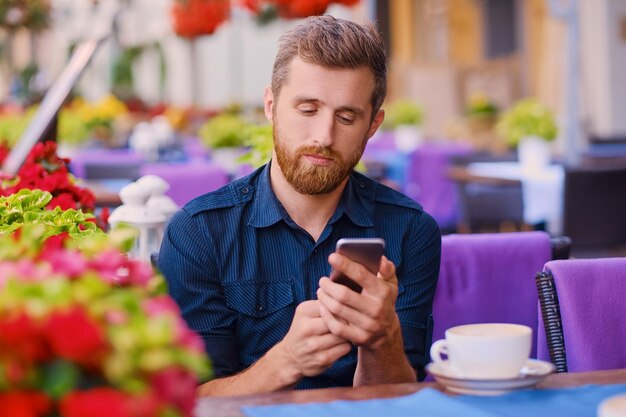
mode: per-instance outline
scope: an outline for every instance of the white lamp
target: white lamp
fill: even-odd
[[[166,217],[166,222],[179,208],[175,202],[169,197],[164,194],[169,189],[169,185],[165,180],[158,176],[154,175],[147,175],[140,178],[136,181],[144,189],[149,193],[149,197],[146,203],[147,206],[160,210]]]
[[[166,215],[156,207],[148,206],[147,202],[151,194],[151,190],[138,182],[134,182],[124,187],[120,192],[120,197],[123,204],[115,209],[111,214],[109,218],[109,223],[112,229],[122,224],[125,224],[138,230],[139,234],[132,249],[128,253],[129,257],[149,262],[151,254],[158,252],[163,235],[165,223],[167,219]]]

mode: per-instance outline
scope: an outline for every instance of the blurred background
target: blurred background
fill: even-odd
[[[268,160],[272,134],[262,115],[263,90],[269,83],[278,37],[302,17],[326,13],[355,21],[376,20],[389,52],[389,93],[384,106],[388,115],[382,130],[370,141],[359,169],[416,199],[435,216],[444,232],[542,229],[557,235],[582,235],[579,253],[621,254],[626,241],[625,200],[621,191],[626,183],[626,0],[0,0],[0,157],[7,157],[43,106],[37,106],[57,82],[72,84],[68,96],[38,119],[39,135],[57,140],[60,155],[72,158],[72,173],[100,190],[116,188],[103,180],[134,180],[146,172],[164,177],[185,171],[196,177],[168,179],[169,191],[180,207],[190,199],[246,173]],[[86,65],[75,65],[76,80],[61,77],[74,53],[96,38],[95,53],[83,50]],[[102,198],[102,205],[115,206],[119,201]],[[193,182],[205,183],[205,189],[190,189]],[[209,162],[224,172],[207,171]],[[192,180],[210,174],[206,182]]]

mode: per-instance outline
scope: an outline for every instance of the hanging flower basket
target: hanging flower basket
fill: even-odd
[[[212,35],[218,27],[230,17],[230,0],[177,0],[172,7],[173,28],[176,34],[182,37],[193,38],[204,35]]]

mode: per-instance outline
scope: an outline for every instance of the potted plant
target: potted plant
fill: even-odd
[[[393,130],[397,148],[402,151],[409,152],[418,147],[422,141],[421,126],[424,119],[424,112],[422,106],[413,100],[406,99],[403,99],[392,102],[389,106],[385,106],[385,118],[382,128],[385,130]]]
[[[240,116],[232,112],[225,112],[210,119],[201,126],[198,133],[201,140],[210,150],[212,159],[223,167],[229,174],[234,175],[239,167],[238,159],[242,153],[245,145],[247,122]]]
[[[266,163],[271,159],[273,151],[273,126],[269,124],[258,125],[252,124],[247,126],[244,132],[245,137],[244,144],[248,149],[246,153],[241,156],[238,161],[249,165],[255,168],[259,167]]]
[[[520,163],[527,168],[539,168],[547,166],[550,161],[550,148],[549,143],[557,137],[558,129],[553,112],[546,106],[535,99],[531,98],[519,101],[510,109],[503,113],[496,126],[496,131],[505,138],[509,146],[517,146]]]

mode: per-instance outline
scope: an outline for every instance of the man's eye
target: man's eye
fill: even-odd
[[[299,107],[298,110],[301,114],[308,115],[313,115],[316,111],[316,109],[315,108],[307,107]]]
[[[340,123],[348,125],[353,124],[355,120],[354,116],[350,115],[346,115],[338,114],[337,117]]]

